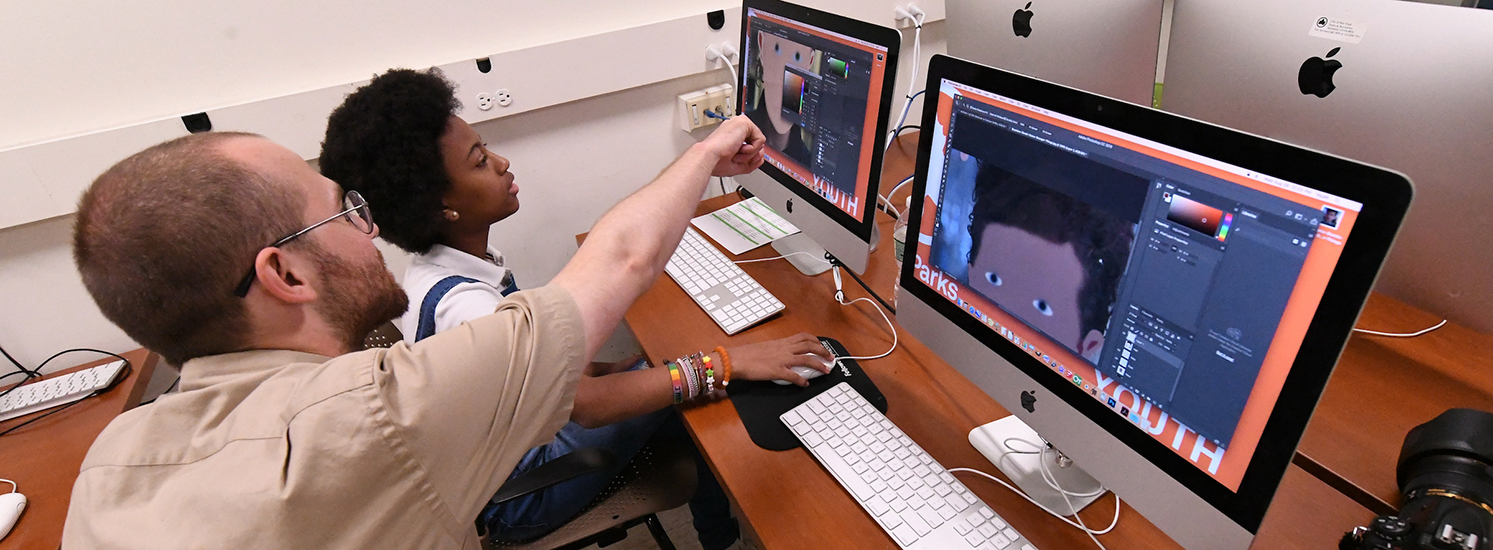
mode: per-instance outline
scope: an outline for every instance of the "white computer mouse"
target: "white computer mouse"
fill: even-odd
[[[4,539],[11,530],[24,510],[27,504],[27,500],[25,496],[18,492],[0,494],[0,539]]]
[[[789,369],[798,374],[807,380],[811,380],[824,375],[827,373],[805,366],[794,366]],[[815,355],[814,358],[819,360],[822,364],[831,369],[836,368],[836,361],[832,359],[826,359]],[[789,385],[793,383],[786,380],[773,380],[774,383],[781,385]]]

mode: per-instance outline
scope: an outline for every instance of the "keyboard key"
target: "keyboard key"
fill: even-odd
[[[925,519],[921,516],[919,512],[914,512],[910,510],[901,514],[901,517],[906,524],[912,527],[919,537],[923,536],[930,532],[932,528]]]
[[[866,500],[866,507],[873,515],[878,516],[887,513],[890,509],[889,505],[879,497],[874,496]],[[875,488],[873,484],[873,491]]]
[[[971,533],[965,536],[966,542],[972,547],[978,547],[985,540],[977,533]]]
[[[944,498],[945,503],[951,508],[955,510],[964,510],[968,505],[964,500],[957,495],[951,494]]]
[[[1013,529],[1008,528],[1002,532],[1007,538],[1014,541],[1020,538],[1019,534]]]
[[[919,516],[931,526],[935,527],[943,524],[946,520],[939,514],[932,507],[919,509],[918,512]]]
[[[801,415],[795,411],[791,410],[782,415],[782,419],[790,426],[796,426],[805,423],[805,421]]]
[[[898,513],[888,510],[889,511],[876,517],[883,523],[885,528],[890,529],[903,525],[903,521]]]
[[[950,520],[957,516],[957,510],[944,504],[940,501],[935,508],[935,510],[944,521]]]
[[[1000,532],[992,525],[986,524],[980,526],[976,531],[984,538],[988,539],[992,538]]]
[[[998,535],[991,539],[991,544],[998,550],[1002,550],[1010,545],[1011,541],[1009,538],[1002,534],[1003,535]]]
[[[979,512],[984,518],[989,519],[993,519],[999,525],[1004,529],[1004,523],[999,520],[993,512],[987,507],[982,506],[979,510]]]
[[[904,546],[910,546],[918,539],[918,535],[911,526],[904,524],[896,528],[892,529],[892,535]]]
[[[961,520],[955,523],[954,528],[957,534],[962,536],[968,534],[972,529],[967,520]]]

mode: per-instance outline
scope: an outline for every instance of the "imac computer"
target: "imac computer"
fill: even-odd
[[[1067,457],[1186,548],[1246,549],[1253,539],[1409,205],[1412,191],[1408,180],[1393,172],[958,59],[936,55],[930,64],[910,219],[917,243],[899,282],[898,322]]]
[[[1151,105],[1155,87],[1164,0],[947,0],[946,7],[947,54],[1142,105]]]
[[[1392,0],[1238,2],[1229,0],[1186,0],[1175,7],[1162,109],[1367,162],[1405,173],[1417,183],[1418,195],[1398,242],[1385,265],[1377,290],[1480,332],[1493,332],[1493,220],[1486,210],[1493,202],[1493,104],[1488,95],[1493,86],[1493,64],[1486,61],[1493,50],[1493,11]]]
[[[739,78],[738,110],[752,119],[767,137],[766,161],[760,170],[736,177],[736,181],[800,229],[802,233],[773,242],[780,254],[806,253],[787,257],[799,270],[811,275],[828,269],[821,259],[826,251],[858,274],[865,270],[873,237],[874,219],[900,36],[895,30],[775,0],[747,0],[742,7],[742,67]]]

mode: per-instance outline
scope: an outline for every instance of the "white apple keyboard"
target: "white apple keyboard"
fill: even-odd
[[[6,420],[80,400],[110,386],[123,370],[124,360],[109,363],[18,387],[0,399],[0,421]]]
[[[847,383],[842,382],[779,416],[810,452],[896,542],[903,550],[1036,550],[1033,546]]]
[[[691,227],[687,227],[680,244],[666,265],[665,270],[728,335],[734,334],[783,310],[785,305]]]

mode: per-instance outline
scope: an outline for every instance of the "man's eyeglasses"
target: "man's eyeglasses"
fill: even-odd
[[[291,241],[311,231],[316,228],[340,218],[345,218],[355,227],[366,234],[372,234],[374,227],[370,208],[365,199],[356,190],[348,190],[344,196],[343,201],[344,210],[326,219],[301,229],[270,244],[264,248],[278,247]],[[255,266],[251,266],[236,288],[235,295],[241,298],[246,296],[255,279],[256,271]]]

